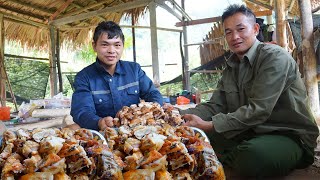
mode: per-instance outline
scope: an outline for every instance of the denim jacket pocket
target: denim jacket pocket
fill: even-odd
[[[109,110],[109,109],[113,107],[113,104],[110,94],[96,94],[98,95],[93,95],[93,98],[95,106],[97,112],[105,112]]]
[[[132,104],[136,104],[140,102],[140,95],[139,86],[132,86],[134,87],[130,87],[126,89],[125,90],[124,92],[126,97],[122,100],[124,105],[130,106]]]

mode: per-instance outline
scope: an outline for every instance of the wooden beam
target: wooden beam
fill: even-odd
[[[296,0],[291,0],[290,4],[288,8],[288,11],[289,13],[292,9]]]
[[[181,22],[178,22],[174,25],[177,27],[187,26],[192,25],[202,24],[216,22],[221,21],[221,16],[216,17],[206,18],[194,20]]]
[[[258,11],[253,13],[256,15],[256,17],[267,16],[268,16],[272,15],[272,10],[266,10],[262,11]]]
[[[278,0],[275,2],[276,10],[276,37],[277,44],[286,49],[287,49],[287,44],[286,27],[285,10],[285,1],[283,0]]]
[[[137,0],[131,2],[125,3],[111,7],[107,7],[103,9],[77,15],[68,17],[66,17],[54,20],[51,23],[52,25],[57,26],[80,20],[86,19],[89,18],[103,14],[113,12],[121,12],[126,10],[133,9],[139,7],[148,5],[151,0]]]
[[[256,4],[262,7],[266,8],[270,10],[273,10],[273,6],[266,4],[263,3],[259,1],[255,0],[244,0],[255,4]]]
[[[56,64],[55,39],[55,28],[52,26],[50,26],[50,38],[48,44],[49,42],[49,55],[50,73],[50,93],[51,97],[52,97],[57,94],[57,77]]]
[[[86,29],[91,28],[93,29],[97,26],[93,26],[89,25],[91,26],[78,26],[68,27],[58,28],[61,30],[69,30]],[[144,29],[150,29],[150,26],[136,26],[124,25],[120,25],[121,28],[127,28]],[[157,27],[157,30],[159,30],[173,32],[182,32],[183,30],[172,28],[167,28]]]
[[[38,14],[34,14],[29,12],[22,11],[18,9],[6,6],[4,6],[0,5],[0,8],[6,11],[9,11],[13,13],[17,13],[17,14],[25,16],[36,19],[40,21],[42,21],[46,18],[45,17],[37,15]]]
[[[67,2],[66,2],[58,8],[56,12],[49,17],[49,21],[52,21],[54,19],[62,12],[74,1],[72,0],[67,0]]]
[[[56,33],[56,55],[55,55],[56,57],[57,69],[59,84],[59,92],[63,92],[63,87],[62,74],[61,70],[60,55],[60,38],[59,31],[57,28]]]
[[[314,13],[320,10],[320,6],[317,7],[312,10],[312,13]]]
[[[97,7],[109,2],[111,1],[109,0],[105,0],[98,3],[95,3],[91,5],[84,7],[83,7],[80,9],[73,11],[69,13],[64,14],[62,17],[67,17],[75,15],[88,10],[89,9]],[[114,1],[108,4],[108,5],[112,4]]]
[[[157,31],[156,27],[157,27],[156,7],[156,3],[154,2],[150,2],[149,6],[150,18],[150,22],[151,42],[152,60],[153,79],[153,82],[157,88],[158,87],[160,86],[160,66],[158,56],[158,46]]]
[[[34,4],[26,3],[21,1],[15,0],[5,0],[16,4],[17,4],[21,5],[25,7],[31,8],[36,10],[41,11],[45,13],[50,14],[54,13],[55,12],[48,9],[46,9],[40,6]]]
[[[25,23],[35,26],[43,28],[47,28],[48,26],[46,24],[37,22],[21,17],[11,14],[5,12],[1,12],[0,10],[0,14],[1,13],[3,14],[5,18],[11,19]]]
[[[4,17],[3,14],[0,13],[0,47],[0,101],[1,101],[0,105],[2,106],[6,106],[6,79],[5,70],[4,66],[2,69],[2,67],[4,64],[4,33],[5,35],[4,28],[4,20],[3,22]]]
[[[75,2],[73,2],[70,4],[77,8],[84,8],[84,7]],[[105,20],[105,18],[100,16],[96,16],[103,21]],[[85,10],[85,12],[89,12],[89,10]],[[64,15],[66,14],[62,15],[62,17],[66,16]],[[97,4],[97,1],[93,1],[96,2]],[[109,5],[112,4],[111,2]]]
[[[183,46],[183,51],[181,46],[182,44],[182,37],[183,39],[183,44],[188,44],[188,35],[187,26],[183,26],[183,32],[184,33],[180,34],[180,52],[184,55],[180,55],[182,56],[182,79],[183,89],[186,90],[190,91],[191,89],[190,79],[189,64],[189,50],[188,46]],[[185,9],[185,0],[181,0],[181,6],[184,11]],[[183,17],[183,22],[185,22],[185,17]]]
[[[311,2],[308,0],[307,1],[303,0],[298,0],[300,9],[301,24],[302,52],[302,57],[304,72],[305,76],[304,77],[307,93],[309,97],[309,101],[312,112],[318,123],[320,122],[319,103],[318,81],[317,80],[317,67],[316,56],[314,48],[313,25],[313,20],[311,10]]]

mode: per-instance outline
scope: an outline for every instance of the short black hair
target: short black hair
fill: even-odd
[[[222,15],[222,24],[225,20],[225,19],[231,16],[232,16],[237,13],[241,13],[248,17],[252,18],[254,23],[255,21],[256,23],[256,17],[254,13],[253,14],[252,10],[243,5],[236,4],[232,4],[234,5],[231,5],[225,9],[224,13]]]
[[[102,33],[107,33],[108,35],[108,39],[112,39],[116,37],[116,38],[119,37],[122,41],[124,44],[124,36],[122,31],[119,25],[112,21],[103,21],[102,23],[101,21],[95,29],[93,37],[93,41],[96,42]]]

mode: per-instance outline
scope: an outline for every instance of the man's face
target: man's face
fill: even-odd
[[[124,48],[123,43],[120,37],[115,37],[112,39],[108,39],[108,34],[106,33],[102,33],[98,39],[97,42],[94,42],[92,43],[94,51],[98,54],[97,55],[98,59],[107,67],[109,68],[111,67],[115,67],[117,62],[119,61],[122,55],[123,51]]]
[[[223,24],[226,38],[228,45],[231,51],[235,53],[238,57],[242,57],[249,49],[252,46],[256,39],[256,35],[258,34],[259,30],[259,26],[252,18],[248,17],[241,13],[237,13],[225,19]]]

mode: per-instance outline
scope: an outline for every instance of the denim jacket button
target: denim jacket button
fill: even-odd
[[[99,102],[102,102],[102,99],[99,99]]]
[[[137,93],[137,90],[133,91],[136,93]]]

